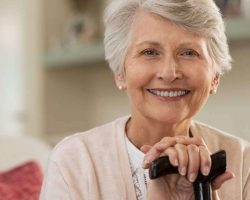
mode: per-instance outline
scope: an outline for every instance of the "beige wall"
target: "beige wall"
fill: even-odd
[[[45,91],[46,103],[45,109],[46,115],[46,132],[50,138],[55,142],[59,139],[58,134],[62,136],[75,132],[85,130],[112,120],[118,116],[122,116],[129,113],[128,99],[126,95],[118,91],[114,84],[113,77],[107,66],[104,64],[99,66],[85,66],[81,67],[49,70],[46,71]],[[234,66],[232,72],[223,76],[217,95],[212,97],[202,111],[197,117],[197,119],[244,138],[250,140],[250,136],[249,132],[250,128],[248,115],[250,117],[250,80],[249,76],[250,72],[250,42],[241,42],[241,44],[236,43],[231,46],[231,50],[234,60]]]
[[[50,70],[47,70],[45,84],[45,98],[46,107],[45,105],[46,121],[46,132],[52,140],[58,141],[57,134],[67,135],[67,134],[80,131],[85,130],[112,120],[117,117],[129,113],[128,101],[126,95],[116,89],[113,79],[113,75],[105,64],[102,66],[85,66],[81,67]],[[54,134],[56,134],[56,138],[54,139]]]

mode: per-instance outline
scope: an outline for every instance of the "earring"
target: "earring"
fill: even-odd
[[[212,89],[210,92],[210,94],[215,95],[217,93],[217,89]]]
[[[123,90],[123,86],[120,85],[118,86],[119,90]]]

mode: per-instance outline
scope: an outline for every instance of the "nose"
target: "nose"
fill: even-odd
[[[183,76],[183,74],[180,67],[177,62],[173,59],[166,62],[164,62],[161,67],[160,65],[158,72],[157,73],[157,77],[159,80],[163,80],[167,82],[171,83],[178,79],[181,79]]]

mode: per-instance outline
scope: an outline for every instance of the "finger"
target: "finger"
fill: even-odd
[[[144,154],[148,152],[152,147],[151,145],[143,145],[140,149]]]
[[[210,154],[207,148],[208,147],[203,146],[199,146],[200,158],[200,169],[202,174],[206,176],[208,175],[211,169],[211,159]]]
[[[199,147],[195,145],[192,144],[187,146],[188,154],[188,159],[189,157],[188,164],[188,178],[190,182],[194,182],[196,180],[200,167],[200,160]]]
[[[219,189],[223,183],[235,177],[235,176],[232,172],[228,171],[225,172],[225,173],[221,175],[214,179],[214,181],[212,183],[212,189],[215,190]]]
[[[148,168],[152,162],[153,161],[158,158],[159,158],[162,153],[168,148],[176,144],[176,139],[172,137],[165,137],[159,142],[154,145],[145,155],[143,164],[143,168]]]
[[[171,147],[170,147],[164,151],[161,155],[162,156],[168,156],[170,163],[174,166],[178,166],[178,154],[175,148]]]
[[[209,174],[211,167],[211,162],[210,153],[202,137],[192,137],[180,136],[177,138],[177,142],[186,145],[194,144],[198,146],[199,146],[200,150],[200,165],[201,173],[206,176],[207,175]]]
[[[188,154],[186,145],[180,144],[176,144],[175,147],[176,150],[178,155],[178,162],[179,164],[178,169],[179,173],[183,176],[185,176],[187,172],[188,158]]]
[[[174,137],[165,137],[161,139],[161,141],[155,144],[155,149],[156,147],[158,151],[162,151],[162,152],[166,150],[168,148],[175,145],[177,142],[176,140],[178,139]]]
[[[162,152],[163,151],[159,151],[154,147],[153,147],[145,154],[143,163],[142,167],[145,169],[149,168],[149,167],[153,160],[154,160],[158,157],[159,157]]]
[[[186,145],[194,144],[198,146],[206,146],[206,145],[203,139],[201,138],[203,137],[191,137],[183,136],[179,136],[179,138],[178,136],[176,140],[178,144],[179,143]]]

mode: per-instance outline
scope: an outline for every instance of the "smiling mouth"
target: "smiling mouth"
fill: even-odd
[[[187,90],[172,90],[174,91],[168,90],[168,91],[156,89],[147,89],[147,91],[154,95],[164,97],[181,97],[186,95],[191,91]]]

